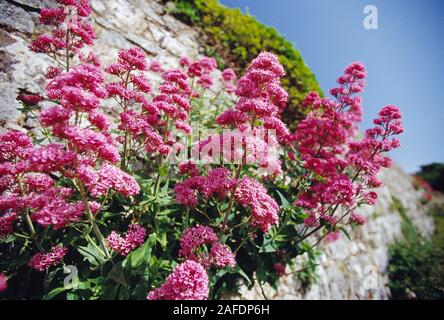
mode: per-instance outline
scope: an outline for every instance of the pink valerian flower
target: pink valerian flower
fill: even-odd
[[[86,55],[81,52],[79,54],[79,59],[82,63],[86,64],[90,64],[96,66],[96,67],[100,67],[101,65],[99,57],[94,53],[92,52],[90,52]]]
[[[204,72],[200,63],[196,61],[196,62],[191,63],[188,68],[188,75],[191,77],[199,77],[203,75],[204,73]]]
[[[347,175],[338,175],[337,177],[321,182],[313,182],[308,191],[302,193],[295,203],[295,205],[308,209],[311,215],[303,221],[307,226],[312,227],[318,225],[317,217],[319,217],[324,223],[334,225],[337,223],[336,218],[328,214],[329,208],[341,205],[346,207],[350,207],[355,204],[356,191],[352,181]]]
[[[35,211],[32,215],[32,219],[44,227],[53,226],[54,229],[59,229],[65,227],[73,222],[79,221],[84,211],[84,207],[82,202],[70,203],[66,202],[64,199],[58,198],[50,199],[50,202],[48,202],[42,207]]]
[[[77,158],[77,156],[74,152],[65,150],[65,146],[61,144],[57,143],[52,143],[36,149],[29,153],[29,162],[32,167],[34,171],[41,172],[50,172],[62,170],[64,168],[73,166]]]
[[[47,127],[57,125],[63,124],[67,125],[69,121],[71,114],[72,111],[70,110],[57,105],[46,108],[44,109],[43,109],[40,114],[40,121],[43,125]]]
[[[177,265],[173,271],[162,285],[162,286],[150,292],[147,297],[148,300],[205,300],[208,298],[209,290],[209,280],[206,272],[202,265],[194,261],[188,260],[181,264]]]
[[[113,230],[110,235],[106,239],[109,247],[123,256],[127,256],[131,251],[143,244],[145,240],[146,236],[146,229],[141,226],[137,224],[133,224],[129,226],[127,231],[124,237],[123,237]]]
[[[155,60],[153,60],[150,65],[149,70],[150,68],[150,71],[157,73],[162,73],[164,70],[161,65],[159,61]]]
[[[55,229],[59,229],[65,227],[73,222],[79,221],[85,211],[84,205],[82,201],[69,202],[68,198],[71,194],[73,190],[66,188],[54,187],[50,187],[43,191],[30,193],[29,195],[25,197],[25,203],[28,208],[32,209],[31,219],[44,227],[52,226]]]
[[[331,231],[326,235],[325,240],[326,242],[331,243],[336,241],[340,239],[341,237],[341,233],[338,231]]]
[[[237,103],[235,109],[247,115],[252,119],[251,121],[259,119],[265,122],[267,129],[275,129],[279,139],[285,142],[286,137],[289,133],[285,125],[277,118],[286,102],[287,96],[286,92],[279,84],[280,78],[284,76],[284,70],[276,56],[271,53],[265,52],[261,52],[249,65],[244,76],[237,82],[236,94],[239,98]],[[253,127],[256,124],[252,123]]]
[[[289,141],[290,132],[286,126],[279,118],[274,116],[269,116],[271,117],[265,117],[262,119],[263,121],[264,128],[271,130],[275,130],[277,138],[278,137],[280,141],[280,142],[284,143]]]
[[[236,180],[231,178],[231,172],[225,168],[217,168],[210,170],[207,176],[193,176],[180,183],[175,185],[176,200],[180,203],[187,206],[196,206],[198,203],[198,194],[202,195],[207,199],[214,195],[218,196],[220,198],[226,197],[228,193],[232,190],[236,183]]]
[[[229,247],[225,245],[218,242],[212,244],[211,250],[209,254],[209,261],[217,267],[221,268],[227,266],[234,267],[236,264],[235,256]]]
[[[37,94],[21,94],[17,96],[17,100],[21,101],[24,104],[29,106],[33,106],[36,105],[43,100],[43,97]]]
[[[180,183],[176,184],[174,189],[176,201],[181,204],[186,206],[193,207],[197,206],[198,202],[198,193],[203,190],[204,177],[198,176],[193,176]]]
[[[382,108],[377,119],[373,120],[376,125],[374,128],[366,130],[364,139],[357,142],[352,142],[348,145],[350,150],[347,155],[348,161],[355,166],[357,170],[365,173],[368,177],[368,179],[374,177],[381,167],[389,167],[391,163],[387,157],[380,154],[389,151],[400,146],[398,138],[392,138],[392,136],[402,133],[403,131],[401,120],[401,111],[395,106],[390,105]]]
[[[180,163],[178,167],[179,175],[187,175],[191,177],[196,176],[199,174],[199,171],[196,164],[190,160],[191,161],[188,161]]]
[[[349,221],[350,223],[359,224],[357,225],[362,225],[366,223],[367,222],[367,218],[363,215],[361,215],[356,213],[352,213],[350,216]]]
[[[140,73],[136,75],[135,74],[131,74],[131,80],[135,88],[140,91],[144,93],[148,93],[151,92],[151,87],[149,83],[147,78],[141,73]]]
[[[206,268],[213,266],[220,268],[228,266],[234,267],[236,263],[234,255],[229,247],[220,243],[213,229],[207,226],[198,225],[194,227],[187,228],[183,233],[180,239],[180,248],[179,255],[187,260],[192,260],[200,263]],[[211,249],[207,250],[202,249],[204,245],[211,246]]]
[[[318,227],[320,224],[319,220],[313,212],[309,212],[308,215],[309,216],[305,218],[304,221],[305,226],[310,227]],[[303,206],[298,203],[295,204],[298,205]]]
[[[41,173],[26,173],[28,174],[24,175],[22,179],[23,183],[23,192],[26,194],[34,192],[43,192],[54,186],[54,181],[49,175]]]
[[[179,69],[167,70],[162,72],[162,82],[158,89],[159,93],[151,102],[144,94],[149,93],[151,88],[145,76],[141,73],[136,75],[131,72],[137,69],[140,70],[140,67],[128,68],[120,61],[127,55],[126,51],[119,52],[119,63],[107,67],[106,71],[122,78],[129,77],[130,82],[126,83],[122,81],[108,84],[107,86],[108,96],[118,98],[117,100],[124,110],[120,115],[121,121],[118,128],[123,131],[131,134],[132,138],[141,141],[145,144],[145,150],[150,153],[158,153],[162,155],[166,155],[181,146],[171,139],[171,134],[172,126],[188,135],[191,134],[191,126],[187,123],[188,117],[188,112],[191,108],[189,101],[189,97],[191,93],[191,88],[187,81],[188,75]],[[131,103],[141,103],[142,109],[139,113],[128,108]],[[142,64],[142,53],[138,52],[139,57]]]
[[[222,75],[223,80],[227,82],[234,81],[236,79],[236,75],[233,69],[229,68],[223,70]]]
[[[182,235],[180,239],[180,248],[179,255],[184,258],[190,260],[198,261],[200,259],[196,254],[196,250],[200,248],[203,244],[212,244],[218,241],[218,238],[214,232],[213,229],[207,226],[198,225],[195,227],[190,227],[185,230]]]
[[[106,98],[106,92],[103,83],[104,77],[101,71],[97,66],[90,64],[83,64],[72,68],[68,73],[63,73],[52,80],[47,86],[46,91],[48,98],[59,101],[60,105],[69,110],[84,112],[90,112],[96,110],[99,106],[100,99]]]
[[[206,162],[219,162],[222,155],[224,162],[229,163],[258,164],[261,168],[260,175],[274,175],[282,172],[277,150],[278,142],[273,132],[261,127],[251,129],[247,127],[240,130],[224,130],[222,134],[212,135],[201,141],[195,147],[193,151],[193,155],[198,155],[200,159]]]
[[[42,272],[49,268],[50,266],[54,266],[58,264],[62,261],[68,250],[68,249],[62,246],[56,246],[51,249],[51,251],[47,253],[38,253],[31,258],[28,264],[30,267],[39,271]]]
[[[56,78],[58,76],[62,73],[62,70],[60,68],[52,66],[49,66],[47,69],[45,76],[45,78],[49,80],[52,79]]]
[[[216,195],[220,198],[226,197],[229,192],[233,189],[237,182],[236,179],[231,179],[231,171],[226,168],[216,168],[209,171],[207,175],[203,181],[202,188],[202,192],[205,197],[208,198],[214,195]]]
[[[83,129],[77,126],[59,125],[61,126],[54,126],[52,131],[54,135],[62,139],[65,139],[69,142],[70,146],[74,146],[76,151],[79,153],[83,153],[95,155],[100,159],[113,163],[120,161],[120,156],[118,151],[114,144],[114,140],[110,135],[90,129],[86,128]]]
[[[183,67],[188,67],[192,62],[193,61],[189,58],[185,56],[181,56],[183,57],[180,57],[179,62],[180,66]]]
[[[199,61],[199,63],[201,67],[204,71],[205,73],[209,73],[217,68],[217,62],[214,58],[210,57],[202,57]]]
[[[247,177],[243,177],[239,183],[236,189],[235,195],[236,199],[242,206],[250,208],[252,216],[252,225],[260,227],[263,232],[267,234],[271,226],[278,224],[279,220],[278,212],[279,206],[273,198],[267,194],[267,191],[263,185],[254,179]]]
[[[0,273],[0,292],[2,292],[6,290],[8,286],[7,281],[7,277],[2,273]]]
[[[280,263],[276,263],[273,265],[273,269],[274,268],[276,272],[279,277],[284,276],[286,273],[286,266],[284,264]]]
[[[130,196],[137,195],[140,191],[140,187],[137,182],[132,176],[113,165],[104,164],[97,170],[87,166],[80,166],[77,172],[79,178],[83,181],[90,191],[92,196],[97,197],[104,195],[107,191],[111,189],[126,196]]]
[[[61,49],[69,48],[70,53],[76,53],[85,45],[92,45],[95,35],[91,26],[86,19],[93,11],[86,0],[81,0],[77,1],[57,1],[62,5],[54,8],[43,8],[40,12],[40,22],[49,26],[52,28],[52,35],[41,35],[31,42],[30,50],[39,53],[44,53],[52,56],[65,54]],[[68,18],[68,11],[70,15]]]
[[[49,25],[58,26],[63,23],[67,16],[67,13],[65,12],[65,8],[60,6],[61,7],[51,8],[42,8],[40,12],[40,22],[43,24]]]
[[[342,171],[347,164],[342,160],[344,148],[348,141],[353,138],[355,134],[356,122],[361,120],[362,109],[360,98],[353,96],[363,90],[365,76],[366,72],[362,64],[354,63],[346,68],[343,76],[338,79],[340,86],[338,90],[334,91],[334,95],[337,101],[326,98],[321,98],[315,93],[309,94],[304,104],[311,107],[313,109],[304,120],[299,123],[295,136],[297,143],[297,147],[302,159],[305,163],[305,167],[319,175],[327,177],[336,175],[338,171]],[[355,88],[353,91],[349,88]]]
[[[116,75],[120,75],[133,70],[145,71],[148,67],[145,55],[141,48],[134,47],[126,50],[120,50],[118,54],[118,60],[117,64],[110,65],[104,70],[108,73]]]
[[[39,35],[36,39],[32,41],[29,47],[30,50],[36,53],[43,53],[53,55],[59,54],[62,50],[66,48],[66,43],[59,38],[54,36],[43,35]]]
[[[342,206],[346,211],[356,204],[375,204],[378,195],[369,189],[377,187],[382,183],[375,177],[380,168],[389,166],[391,162],[383,153],[399,146],[399,141],[391,136],[402,132],[401,114],[396,106],[387,106],[382,109],[378,118],[374,122],[376,126],[365,131],[365,137],[360,141],[355,141],[357,126],[362,117],[361,99],[355,95],[363,90],[366,71],[361,63],[353,63],[345,69],[344,74],[338,80],[339,86],[330,91],[337,101],[326,98],[320,98],[317,93],[310,93],[304,101],[304,105],[312,110],[304,120],[299,123],[295,137],[300,158],[304,163],[304,167],[316,175],[307,191],[302,193],[295,204],[308,210],[309,217],[305,220],[305,224],[310,227],[318,226],[320,221],[333,225],[338,222],[333,215],[336,210],[331,208]],[[355,223],[363,223],[366,221],[358,218]]]
[[[12,167],[14,162],[15,163],[21,160],[25,159],[33,148],[32,140],[24,133],[17,131],[13,130],[9,130],[4,133],[0,135],[0,163],[10,163]]]
[[[104,114],[100,113],[92,112],[87,115],[87,118],[91,125],[95,126],[99,131],[105,131],[109,130],[110,126],[110,122],[107,117]]]
[[[227,109],[216,117],[216,123],[217,123],[222,126],[232,128],[242,128],[242,126],[250,120],[250,116],[238,110],[234,109]]]
[[[204,74],[198,79],[197,83],[203,87],[203,88],[208,89],[213,85],[213,81],[210,75],[206,74]]]
[[[13,224],[16,220],[18,216],[16,212],[10,211],[9,211],[0,216],[0,239],[1,239],[13,233]]]

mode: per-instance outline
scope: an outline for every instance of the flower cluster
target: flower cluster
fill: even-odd
[[[217,63],[215,59],[210,57],[203,57],[197,61],[193,61],[185,56],[180,59],[180,66],[185,69],[189,77],[193,79],[193,83],[196,78],[198,84],[205,89],[209,89],[213,84],[213,80],[211,76],[211,72],[217,68]]]
[[[312,93],[307,96],[304,103],[313,109],[308,115],[298,126],[295,134],[296,148],[305,168],[310,172],[305,178],[311,182],[310,187],[300,195],[295,204],[306,209],[309,216],[305,221],[306,225],[310,227],[316,227],[321,224],[334,225],[338,224],[350,213],[349,223],[364,224],[367,219],[353,211],[361,204],[375,204],[378,195],[370,189],[380,186],[381,182],[377,178],[377,174],[381,167],[390,167],[390,159],[382,154],[400,146],[399,140],[391,136],[402,133],[401,114],[398,108],[394,106],[385,106],[379,113],[379,117],[374,120],[376,127],[365,130],[365,136],[361,141],[356,141],[357,124],[362,118],[361,98],[357,94],[363,90],[367,73],[363,65],[356,62],[348,66],[338,81],[339,86],[330,91],[336,100],[328,98],[320,98],[317,93]],[[339,207],[343,208],[340,216],[334,215]]]
[[[30,209],[31,219],[44,227],[52,226],[56,229],[64,227],[69,224],[80,219],[84,211],[84,207],[82,201],[68,201],[73,191],[69,188],[56,186],[54,180],[47,173],[58,171],[72,164],[75,159],[75,154],[64,151],[64,146],[57,144],[51,144],[38,148],[33,145],[31,139],[23,133],[16,131],[8,131],[0,136],[0,148],[2,155],[0,162],[0,169],[2,176],[0,180],[0,210],[5,212],[0,218],[0,235],[4,236],[13,232],[13,224],[21,212]]]
[[[62,0],[57,0],[60,6],[53,8],[43,8],[40,12],[40,22],[52,28],[53,32],[49,35],[41,35],[31,42],[30,50],[37,53],[44,53],[54,58],[58,55],[65,54],[65,61],[69,66],[70,53],[77,53],[80,49],[86,45],[90,46],[93,44],[95,37],[92,25],[88,23],[87,18],[93,11],[86,0],[74,0],[70,1]]]
[[[183,263],[178,265],[168,277],[162,286],[150,292],[147,297],[148,300],[204,300],[208,298],[209,290],[209,281],[207,273],[201,264],[191,260],[188,260]]]
[[[286,273],[286,266],[284,264],[280,263],[275,263],[273,266],[273,267],[275,270],[278,276],[280,276],[280,277],[285,275]]]
[[[130,252],[141,245],[145,241],[146,235],[146,229],[141,226],[137,224],[133,224],[129,226],[127,231],[124,237],[123,237],[113,230],[110,235],[106,239],[109,247],[123,256],[127,256]]]
[[[235,73],[233,69],[229,68],[225,69],[224,69],[222,73],[222,77],[224,85],[225,91],[228,93],[235,93],[236,89],[236,85],[235,83],[237,78]]]
[[[173,151],[176,145],[171,132],[172,127],[187,134],[191,134],[191,126],[187,123],[189,116],[188,114],[191,108],[189,101],[192,91],[188,81],[188,74],[178,69],[164,70],[151,64],[150,69],[155,68],[156,72],[161,72],[162,82],[158,88],[159,93],[151,100],[147,96],[152,90],[148,80],[143,72],[148,68],[145,55],[140,48],[132,48],[127,50],[121,50],[118,55],[118,62],[107,67],[105,71],[117,77],[121,81],[109,83],[107,87],[108,96],[114,98],[121,108],[119,129],[124,132],[123,143],[125,152],[124,157],[128,157],[125,151],[144,146],[146,151],[150,153],[158,153],[162,155],[167,155]],[[139,111],[135,110],[135,105],[139,105]],[[133,141],[128,137],[132,137]]]
[[[2,273],[0,273],[0,292],[2,292],[6,290],[8,286],[7,284],[7,280],[6,276]]]
[[[97,197],[104,195],[111,189],[126,196],[136,195],[140,192],[140,188],[134,177],[112,165],[105,164],[97,170],[90,166],[86,165],[82,165],[77,168],[77,174],[80,180],[84,182],[85,186],[87,186],[92,196]]]
[[[289,94],[278,84],[285,73],[277,58],[274,54],[266,52],[262,52],[254,59],[248,67],[244,76],[240,78],[237,85],[236,94],[239,99],[234,109],[249,117],[243,117],[230,109],[226,111],[229,115],[219,115],[219,122],[240,128],[239,123],[242,119],[249,120],[254,124],[256,120],[261,120],[265,128],[275,130],[279,140],[285,142],[289,137],[289,132],[284,123],[280,120],[279,115],[287,100]],[[227,120],[231,118],[231,123]]]
[[[240,182],[235,192],[236,199],[242,206],[250,208],[252,215],[252,225],[260,227],[263,232],[267,233],[271,226],[275,225],[279,222],[279,218],[278,214],[279,206],[271,196],[267,194],[267,191],[261,183],[249,177],[244,177]]]
[[[199,194],[208,199],[214,195],[220,198],[224,198],[232,190],[236,183],[236,179],[232,178],[230,170],[223,168],[216,168],[209,171],[209,173],[205,176],[195,175],[175,185],[176,200],[183,205],[194,207],[198,204],[198,196]]]
[[[108,96],[98,58],[92,53],[87,54],[79,51],[86,46],[91,46],[95,37],[92,27],[86,20],[92,11],[87,0],[58,0],[59,6],[40,10],[40,21],[53,31],[50,35],[40,35],[29,45],[32,51],[46,54],[56,61],[58,67],[50,66],[46,73],[48,83],[45,89],[46,96],[24,93],[16,97],[28,108],[32,108],[44,99],[48,101],[47,106],[40,111],[39,119],[44,135],[49,142],[36,146],[27,135],[16,131],[8,131],[0,136],[0,169],[1,173],[0,186],[0,237],[13,233],[15,221],[24,219],[31,235],[35,235],[41,230],[35,229],[34,222],[42,227],[56,230],[81,221],[85,213],[89,223],[95,225],[95,218],[104,203],[100,204],[90,199],[101,197],[105,199],[111,189],[128,197],[138,194],[141,189],[134,178],[116,166],[121,159],[114,137],[109,133],[110,124],[106,116],[99,111],[102,100]],[[61,261],[67,249],[58,245],[49,254],[37,253],[29,263],[30,267],[42,270]],[[123,54],[119,62],[122,68],[132,69],[137,68],[146,69],[139,51],[130,50]],[[126,242],[135,247],[143,236],[138,230],[128,230]],[[150,88],[142,76],[134,75],[131,79],[141,91],[149,92]],[[103,237],[97,232],[98,228],[93,228],[100,243]],[[25,224],[16,223],[18,228]]]
[[[51,251],[47,253],[38,253],[31,258],[28,266],[41,272],[44,271],[50,267],[58,264],[62,261],[68,250],[64,247],[60,246],[56,246],[51,249]]]
[[[206,226],[198,225],[199,226],[187,228],[183,233],[180,240],[180,248],[179,255],[187,260],[192,260],[200,263],[205,267],[215,266],[221,268],[227,266],[235,267],[236,262],[235,257],[230,248],[227,246],[220,243],[218,238],[212,229]],[[202,245],[211,245],[211,249],[208,254],[206,251],[202,250]]]

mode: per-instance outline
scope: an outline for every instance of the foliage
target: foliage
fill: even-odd
[[[439,191],[444,192],[444,164],[442,163],[432,163],[430,164],[421,166],[421,169],[416,175],[420,176],[430,184],[434,190],[438,190]]]
[[[322,92],[314,75],[305,64],[300,54],[289,41],[280,35],[274,28],[268,27],[257,21],[255,17],[248,14],[244,14],[238,9],[231,9],[219,4],[217,0],[174,0],[175,5],[171,13],[186,23],[199,26],[209,38],[210,46],[223,57],[225,62],[240,72],[247,66],[248,62],[262,51],[269,51],[275,53],[279,58],[286,71],[287,75],[282,81],[283,86],[289,94],[289,98],[283,118],[290,128],[295,128],[297,123],[308,111],[301,103],[307,93],[311,91]]]
[[[444,230],[443,225],[444,217],[444,213],[443,209],[435,208],[432,214],[434,218],[436,227],[435,233],[431,239],[425,238],[421,234],[404,213],[405,209],[398,200],[397,205],[402,217],[402,227],[403,239],[390,246],[389,251],[390,258],[388,272],[389,270],[389,285],[393,299],[444,299],[444,273],[442,267],[444,260]]]

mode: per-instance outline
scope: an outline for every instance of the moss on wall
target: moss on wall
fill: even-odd
[[[219,4],[217,0],[173,0],[175,5],[169,12],[184,22],[198,27],[204,32],[208,39],[208,49],[206,54],[215,56],[220,64],[226,64],[240,72],[248,65],[249,61],[262,51],[270,51],[277,54],[287,73],[282,83],[289,94],[288,106],[283,116],[285,121],[290,127],[294,128],[298,120],[302,118],[307,111],[302,109],[300,102],[310,90],[321,92],[319,85],[314,75],[307,66],[299,53],[288,40],[283,37],[273,28],[265,26],[250,15],[242,13],[239,9],[231,9]]]

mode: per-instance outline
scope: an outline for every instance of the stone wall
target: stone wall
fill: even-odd
[[[329,243],[324,240],[319,247],[321,254],[317,273],[318,281],[306,290],[301,290],[301,285],[295,276],[286,276],[282,278],[278,291],[271,288],[263,287],[267,298],[274,299],[389,299],[390,291],[387,286],[388,246],[401,236],[401,226],[402,218],[393,202],[394,196],[400,201],[405,209],[408,217],[425,236],[433,232],[434,227],[432,218],[427,215],[427,208],[420,203],[423,191],[414,189],[411,177],[396,166],[382,172],[380,177],[384,184],[378,191],[378,201],[375,207],[365,207],[359,210],[367,216],[368,222],[363,226],[350,230],[351,241],[343,235],[339,240]],[[240,296],[232,296],[231,298],[240,299],[259,299],[263,297],[260,287],[256,287],[251,290],[243,289]],[[316,235],[311,241],[316,242]]]
[[[403,203],[411,220],[426,234],[433,230],[433,222],[426,214],[426,209],[419,204],[420,192],[413,188],[411,177],[396,167],[383,172],[382,177],[384,185],[379,191],[380,196],[376,208],[365,208],[369,221],[365,226],[351,231],[352,240],[340,239],[331,243],[322,243],[321,248],[320,265],[318,269],[318,282],[305,291],[300,289],[300,285],[294,276],[283,277],[278,291],[268,288],[263,288],[269,298],[284,299],[387,299],[389,294],[386,271],[388,261],[387,250],[388,245],[401,235],[401,217],[392,206],[394,195]],[[94,52],[98,54],[105,65],[115,61],[118,49],[140,46],[150,58],[155,57],[166,67],[177,65],[178,58],[182,55],[197,57],[202,50],[204,36],[165,13],[161,4],[153,0],[92,0],[93,16],[97,37]],[[52,4],[47,0],[0,0],[0,129],[11,128],[19,129],[34,125],[31,120],[22,118],[16,109],[20,105],[14,100],[20,89],[25,89],[34,92],[40,92],[44,79],[42,75],[49,62],[45,56],[32,53],[27,49],[32,33],[39,32],[38,19],[38,8]],[[261,289],[257,288],[249,290],[243,287],[242,294],[230,298],[262,299]]]
[[[165,67],[177,67],[179,56],[197,57],[202,49],[202,35],[168,14],[164,14],[164,7],[156,0],[91,0],[91,4],[94,12],[92,17],[97,37],[93,51],[101,57],[101,62],[106,65],[116,61],[118,49],[138,46],[144,50],[149,59],[155,58]],[[28,49],[29,42],[33,34],[42,32],[38,19],[38,8],[53,6],[53,2],[48,0],[0,0],[0,127],[19,129],[33,124],[27,119],[22,119],[17,109],[20,105],[15,99],[20,90],[24,89],[33,92],[40,92],[45,80],[43,74],[51,60],[44,55],[32,53]]]

